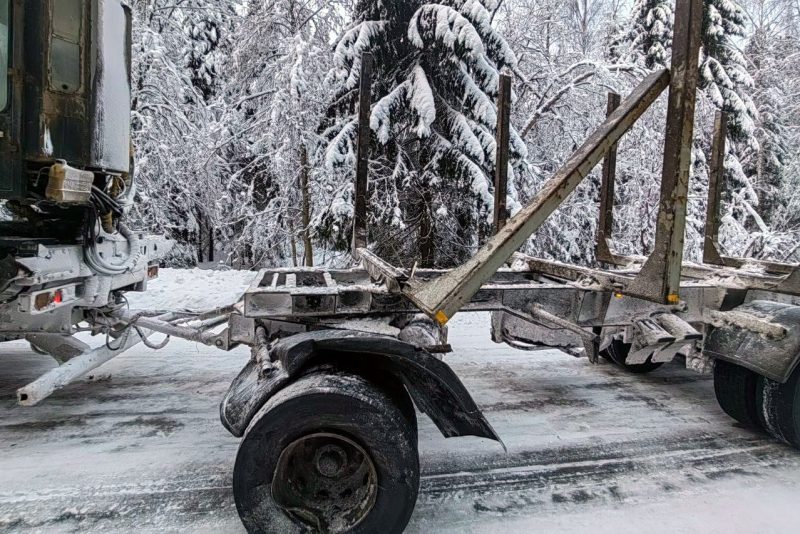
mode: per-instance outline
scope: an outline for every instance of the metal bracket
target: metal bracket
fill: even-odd
[[[598,363],[599,359],[599,352],[600,336],[570,321],[553,314],[534,304],[528,313],[520,311],[510,307],[503,307],[503,311],[520,319],[550,328],[566,329],[580,337],[584,344],[584,348],[588,358],[591,363]]]

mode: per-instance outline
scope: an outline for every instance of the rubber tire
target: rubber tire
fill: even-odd
[[[788,381],[784,384],[759,376],[756,391],[756,404],[760,421],[764,429],[772,436],[796,448],[800,448],[800,366],[794,370]]]
[[[661,367],[664,364],[660,362],[652,362],[650,358],[644,363],[632,365],[626,363],[627,358],[630,351],[631,345],[615,338],[606,350],[601,351],[601,356],[629,372],[635,374],[644,374],[652,372]]]
[[[724,412],[743,425],[752,429],[761,429],[762,425],[758,413],[758,408],[756,400],[759,376],[754,372],[735,364],[721,360],[716,360],[714,368],[714,390],[718,403]]]
[[[288,516],[274,502],[271,495],[271,485],[276,466],[282,451],[290,444],[303,436],[322,431],[342,434],[357,442],[372,458],[378,477],[378,491],[375,504],[367,516],[350,531],[356,533],[382,532],[388,534],[402,533],[412,514],[419,490],[419,466],[416,429],[410,424],[408,412],[397,406],[390,395],[363,378],[350,373],[334,372],[308,374],[279,392],[260,410],[251,423],[238,450],[233,477],[234,498],[242,522],[250,533],[280,533],[308,532],[310,527]]]
[[[379,388],[387,393],[395,405],[400,409],[413,432],[416,440],[418,440],[418,429],[416,409],[411,397],[403,384],[392,377],[382,377],[381,380],[374,382]]]

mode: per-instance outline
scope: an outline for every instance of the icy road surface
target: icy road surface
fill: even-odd
[[[495,442],[471,438],[444,440],[429,420],[420,417],[420,451],[423,471],[421,495],[408,532],[475,532],[726,533],[797,532],[800,524],[800,453],[734,424],[715,404],[711,381],[672,365],[646,377],[628,375],[607,364],[595,367],[557,352],[525,353],[490,343],[486,315],[462,315],[452,324],[451,339],[456,351],[446,359],[465,383],[507,445],[507,453]],[[218,402],[248,356],[244,349],[229,354],[175,340],[159,354],[140,347],[101,368],[92,378],[61,391],[36,408],[16,408],[12,391],[55,364],[48,358],[33,354],[24,344],[0,344],[0,532],[242,532],[231,495],[230,478],[237,442],[218,422]],[[147,295],[131,295],[133,307],[201,307],[236,297],[246,286],[252,274],[166,271]]]

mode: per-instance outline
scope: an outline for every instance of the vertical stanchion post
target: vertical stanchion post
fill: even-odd
[[[721,265],[725,263],[719,252],[719,217],[722,187],[724,183],[724,162],[726,146],[728,116],[723,112],[717,111],[716,115],[709,175],[709,186],[705,233],[703,261],[708,264]]]
[[[600,261],[607,263],[616,263],[610,244],[613,233],[613,213],[618,144],[614,143],[604,160],[602,172],[602,179],[600,195],[600,211],[595,249],[596,258]],[[611,91],[608,95],[607,110],[607,116],[611,115],[619,106],[621,102],[621,96]]]
[[[508,171],[510,148],[510,117],[512,82],[511,76],[506,74],[500,74],[497,116],[496,151],[496,165],[494,181],[494,206],[493,227],[495,233],[499,232],[505,225],[508,218],[507,204],[508,184]]]
[[[357,257],[358,249],[367,247],[367,203],[369,160],[369,149],[371,141],[370,116],[371,110],[371,90],[373,63],[373,58],[371,54],[366,53],[362,55],[359,94],[357,155],[353,231],[352,254]]]
[[[626,289],[627,294],[652,301],[670,304],[680,303],[680,286],[683,257],[689,182],[694,130],[694,121],[704,5],[702,0],[677,0],[675,18],[670,91],[669,95],[662,181],[654,249],[637,277]]]
[[[300,157],[300,163],[301,167],[300,174],[301,199],[302,205],[302,215],[301,213],[303,228],[302,234],[304,245],[304,266],[309,267],[314,267],[313,254],[313,250],[310,232],[311,216],[311,211],[309,185],[309,172],[310,174],[308,152],[304,140],[301,140]]]

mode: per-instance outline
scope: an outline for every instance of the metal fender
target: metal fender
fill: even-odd
[[[257,365],[251,361],[234,381],[220,406],[221,419],[224,426],[236,437],[243,436],[252,418],[270,398],[302,374],[310,365],[322,363],[368,372],[381,372],[395,378],[404,385],[419,410],[430,417],[445,437],[476,436],[501,441],[464,386],[449,366],[421,348],[394,338],[353,331],[327,330],[295,335],[278,341],[271,349],[273,361],[279,362],[271,372],[262,376]]]
[[[727,312],[711,312],[711,332],[707,335],[704,347],[704,355],[739,365],[780,383],[786,383],[800,360],[800,307],[771,301],[754,301]]]

